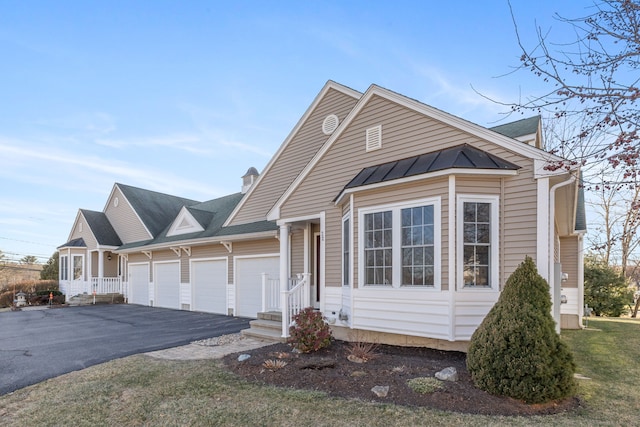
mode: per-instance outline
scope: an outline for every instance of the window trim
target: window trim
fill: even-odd
[[[457,211],[456,230],[456,287],[457,291],[468,292],[499,292],[499,267],[500,263],[499,254],[499,231],[500,227],[499,218],[499,209],[500,197],[497,195],[482,195],[458,194],[456,206]],[[463,281],[463,267],[464,261],[463,257],[464,247],[463,237],[464,219],[463,213],[464,209],[464,203],[490,203],[490,246],[489,287],[465,287]]]
[[[342,224],[341,248],[342,262],[341,266],[342,278],[342,287],[351,287],[352,281],[352,277],[351,272],[353,260],[353,243],[352,226],[353,228],[350,212],[343,216],[341,224]],[[348,239],[345,243],[345,231]],[[345,268],[347,269],[345,278]],[[345,230],[345,224],[348,228]],[[344,264],[346,260],[347,265]],[[346,253],[346,259],[344,258]]]
[[[83,254],[72,254],[71,257],[71,266],[70,271],[71,275],[70,280],[73,281],[84,281],[85,279],[85,258]],[[75,278],[75,261],[76,257],[81,259],[80,268],[80,278],[78,279]]]
[[[433,291],[441,291],[441,273],[442,245],[441,196],[387,204],[358,208],[358,289],[403,289]],[[434,217],[434,286],[401,285],[402,281],[402,231],[401,209],[433,205]],[[364,228],[365,224],[364,215],[374,213],[391,210],[392,214],[392,285],[365,285],[365,251]]]

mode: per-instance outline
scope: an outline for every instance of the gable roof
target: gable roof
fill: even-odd
[[[224,225],[230,225],[243,207],[253,196],[254,193],[262,186],[263,182],[269,177],[269,173],[281,158],[286,150],[315,111],[331,90],[339,92],[351,98],[355,101],[359,99],[362,95],[360,92],[330,80],[328,80],[313,101],[291,131],[258,177],[256,181],[247,192],[243,199],[229,216]],[[300,170],[289,169],[285,172],[290,175],[286,178],[282,176],[277,177],[278,181],[283,182],[284,187],[279,190],[278,197],[286,190],[300,172]],[[309,157],[301,158],[297,158],[295,164],[303,168],[315,154],[315,150]],[[319,150],[324,143],[323,141],[318,147]],[[266,208],[270,209],[271,205]]]
[[[86,248],[86,244],[83,238],[77,238],[72,240],[71,240],[62,245],[58,246],[56,249],[77,247]]]
[[[180,242],[186,244],[195,241],[210,241],[236,235],[274,231],[278,229],[277,225],[273,222],[263,221],[227,227],[223,227],[225,221],[243,197],[241,192],[196,204],[186,208],[202,226],[205,230],[190,233],[167,236],[172,224],[167,225],[163,231],[155,238],[147,241],[129,243],[121,246],[117,251],[125,251],[133,249],[140,249],[144,247],[155,246],[161,247]]]
[[[375,85],[371,85],[355,106],[334,132],[289,187],[281,196],[267,215],[268,220],[277,220],[280,216],[280,207],[287,200],[316,165],[321,160],[350,124],[375,95],[385,99],[473,135],[505,149],[531,159],[543,161],[562,161],[560,157],[528,144],[524,144],[511,138],[418,101],[387,89]]]
[[[119,183],[115,184],[120,190],[151,235],[154,237],[158,236],[175,218],[183,206],[189,206],[197,204],[201,202],[194,200],[143,189]]]
[[[80,211],[84,217],[90,229],[97,241],[98,245],[113,246],[118,246],[122,245],[122,242],[109,221],[104,212],[100,212],[82,209]]]
[[[537,133],[541,120],[541,116],[538,115],[497,126],[489,128],[491,130],[499,133],[505,136],[515,139],[528,135]]]

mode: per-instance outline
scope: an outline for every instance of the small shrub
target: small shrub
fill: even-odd
[[[268,359],[263,362],[263,367],[273,372],[283,368],[287,365],[287,362],[283,360],[277,359]]]
[[[307,307],[293,317],[293,324],[289,329],[290,336],[289,341],[295,349],[303,353],[315,352],[323,348],[327,347],[331,344],[332,334],[328,324],[324,321],[322,313],[313,309],[312,307]]]
[[[407,385],[414,391],[418,393],[423,394],[432,393],[443,388],[444,386],[441,381],[433,377],[417,377],[407,381]]]
[[[538,274],[536,266],[529,256],[510,276],[497,302],[471,337],[467,358],[467,366],[475,385],[479,388],[493,394],[506,396],[530,403],[542,403],[567,397],[573,394],[576,386],[574,378],[575,366],[571,352],[556,332],[554,319],[551,315],[551,299],[547,282]]]
[[[351,361],[362,363],[364,363],[377,357],[376,351],[379,346],[379,343],[372,343],[364,342],[357,338],[356,340],[349,343],[349,355],[346,357]]]

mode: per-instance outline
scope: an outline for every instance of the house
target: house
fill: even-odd
[[[282,337],[286,337],[293,313],[310,305],[322,311],[338,337],[376,340],[382,343],[465,350],[471,335],[496,301],[509,276],[527,255],[533,258],[541,275],[549,282],[553,302],[553,315],[559,328],[580,328],[583,311],[582,246],[585,229],[584,206],[578,167],[554,168],[561,159],[543,150],[542,123],[538,116],[488,129],[373,84],[364,94],[331,81],[327,82],[260,175],[253,167],[242,178],[242,191],[204,203],[115,183],[102,212],[79,210],[67,243],[59,247],[61,287],[68,296],[84,292],[123,292],[130,303],[251,317],[279,311]]]

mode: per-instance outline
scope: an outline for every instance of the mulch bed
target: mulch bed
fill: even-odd
[[[288,344],[275,344],[248,351],[250,358],[242,362],[238,361],[239,354],[228,355],[223,360],[226,368],[249,381],[282,387],[322,391],[332,396],[358,399],[366,401],[412,406],[420,406],[454,412],[489,415],[539,415],[560,413],[580,407],[579,398],[572,398],[540,405],[529,405],[513,399],[491,395],[474,387],[465,364],[465,354],[421,348],[380,345],[375,349],[376,357],[364,363],[356,363],[347,359],[352,345],[342,341],[334,341],[330,347],[311,354],[294,353]],[[447,367],[455,367],[460,379],[455,382],[443,382],[445,388],[431,393],[421,394],[414,391],[407,385],[407,380],[418,377],[433,377],[435,373]],[[282,360],[287,365],[279,369],[268,370],[263,363],[267,360]],[[376,386],[389,386],[387,397],[378,397],[370,390]]]

